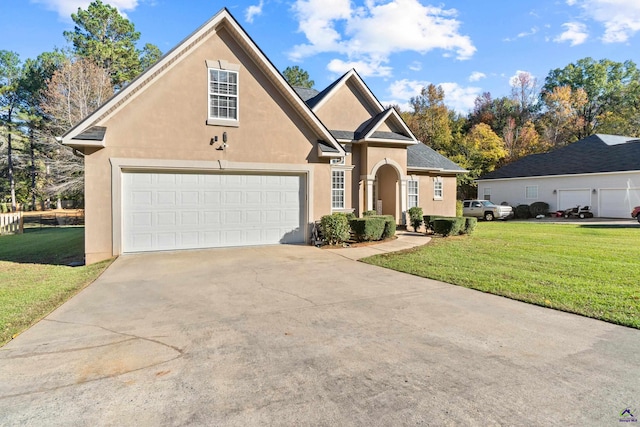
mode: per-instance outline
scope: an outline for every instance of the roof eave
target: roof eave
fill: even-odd
[[[86,128],[104,121],[118,110],[121,101],[136,95],[140,88],[170,67],[174,65],[184,53],[191,49],[203,39],[208,32],[215,33],[220,25],[226,23],[228,28],[238,37],[243,49],[255,60],[258,66],[264,70],[268,79],[278,87],[288,100],[315,132],[340,152],[345,153],[338,142],[315,114],[289,84],[257,45],[226,8],[224,8],[182,41],[166,54],[161,59],[113,96],[95,111],[73,127],[62,136],[62,143],[71,146],[71,140]]]
[[[441,168],[416,167],[414,166],[407,166],[407,170],[409,171],[426,172],[432,172],[447,173],[460,174],[469,173],[469,170],[456,170]]]

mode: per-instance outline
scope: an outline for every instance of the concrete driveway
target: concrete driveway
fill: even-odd
[[[120,257],[97,281],[59,309],[0,350],[0,425],[315,425],[603,425],[619,425],[622,410],[629,408],[636,417],[640,411],[640,331],[521,303],[356,262],[333,251],[304,246],[268,247],[163,253]]]

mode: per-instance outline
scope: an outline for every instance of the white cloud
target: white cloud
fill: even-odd
[[[511,42],[521,38],[523,38],[535,35],[539,30],[537,27],[533,27],[528,31],[518,33],[515,38],[506,38],[502,40],[504,41]]]
[[[327,69],[332,72],[338,74],[343,74],[351,69],[355,69],[361,77],[368,77],[372,76],[377,77],[387,77],[391,75],[392,68],[384,65],[380,62],[352,61],[343,61],[339,59],[332,59],[327,66]]]
[[[517,35],[517,38],[522,38],[534,35],[540,30],[536,27],[532,27],[528,32],[522,32]]]
[[[625,42],[637,32],[640,31],[640,2],[637,0],[568,0],[567,4],[571,6],[578,6],[582,8],[585,15],[598,22],[604,25],[605,30],[602,39],[605,43]]]
[[[262,14],[262,10],[264,5],[264,0],[260,0],[260,2],[256,5],[252,5],[248,7],[245,11],[245,20],[250,23],[254,23],[253,22],[255,16],[259,16]]]
[[[86,10],[92,0],[29,0],[33,3],[37,3],[45,5],[48,9],[56,11],[61,18],[70,19],[71,13],[77,13],[79,7]],[[110,0],[105,2],[118,9],[121,13],[127,11],[133,11],[138,6],[139,0]]]
[[[475,71],[470,75],[471,76],[467,79],[471,82],[475,82],[487,77],[485,73]]]
[[[406,51],[414,51],[424,54],[433,50],[443,50],[445,54],[454,53],[457,59],[468,59],[477,51],[470,38],[459,33],[461,22],[456,19],[457,12],[452,9],[422,5],[418,0],[366,0],[362,6],[352,6],[351,0],[296,0],[293,10],[299,25],[299,29],[306,37],[307,43],[295,46],[289,54],[291,60],[297,60],[320,53],[334,52],[348,56],[348,61],[363,61],[367,63],[386,63],[391,54]]]
[[[410,70],[415,71],[421,71],[422,69],[422,63],[418,61],[413,61],[408,67]]]
[[[585,24],[576,22],[570,22],[562,25],[565,29],[565,31],[552,40],[558,43],[566,42],[570,42],[570,46],[575,46],[584,43],[588,37]]]
[[[482,89],[478,87],[463,87],[456,83],[448,82],[438,84],[444,90],[445,96],[445,104],[450,108],[461,114],[467,114],[474,106],[475,99],[481,94]],[[410,98],[419,95],[423,87],[429,86],[430,82],[426,81],[402,79],[394,82],[389,86],[388,90],[391,100],[383,102],[383,105],[399,105],[403,111],[412,111],[412,107],[409,103]]]
[[[466,114],[474,107],[475,99],[480,95],[482,90],[481,88],[472,86],[464,87],[456,83],[440,83],[440,85],[443,89],[445,94],[445,104],[457,112],[462,114]]]

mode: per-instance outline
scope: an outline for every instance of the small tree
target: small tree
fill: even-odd
[[[298,66],[289,66],[284,70],[283,74],[288,83],[292,86],[302,87],[307,88],[312,88],[315,83],[313,80],[310,80],[308,72],[304,70]]]
[[[417,232],[423,221],[423,211],[421,207],[413,207],[411,208],[408,210],[409,213],[410,220],[411,226],[415,229],[413,230]]]

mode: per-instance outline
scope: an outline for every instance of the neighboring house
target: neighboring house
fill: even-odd
[[[633,207],[640,204],[640,139],[630,137],[596,134],[548,153],[532,155],[528,156],[478,178],[478,197],[491,200],[495,203],[505,202],[513,206],[541,201],[550,204],[550,211],[563,210],[579,205],[592,207],[595,217],[629,218]]]
[[[225,8],[163,57],[162,59],[62,137],[62,142],[85,155],[85,241],[86,263],[91,263],[123,253],[149,251],[267,244],[309,242],[313,223],[331,212],[355,212],[376,209],[402,223],[407,208],[420,205],[427,214],[455,215],[456,175],[466,171],[416,140],[394,108],[384,108],[353,69],[321,92],[292,88]]]

